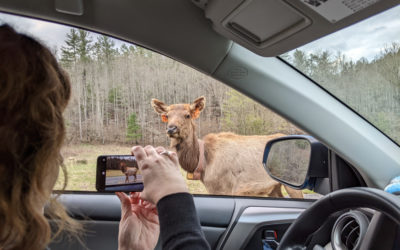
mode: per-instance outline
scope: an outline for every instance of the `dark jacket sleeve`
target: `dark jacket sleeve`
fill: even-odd
[[[201,228],[198,216],[196,212],[193,198],[191,194],[187,193],[179,193],[165,196],[157,203],[160,225],[160,234],[162,245],[162,249],[210,249],[210,247]]]

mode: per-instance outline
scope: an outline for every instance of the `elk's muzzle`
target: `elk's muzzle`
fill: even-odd
[[[170,135],[174,134],[178,132],[178,128],[175,126],[169,126],[167,129],[167,134]]]

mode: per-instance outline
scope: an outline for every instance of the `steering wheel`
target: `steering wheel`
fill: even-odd
[[[307,237],[319,229],[330,215],[344,209],[365,207],[363,208],[370,208],[381,212],[390,218],[396,223],[400,225],[400,198],[396,196],[378,189],[361,187],[356,187],[335,191],[325,196],[314,203],[307,209],[293,222],[284,235],[278,248],[278,250],[296,249],[307,249],[306,242]]]

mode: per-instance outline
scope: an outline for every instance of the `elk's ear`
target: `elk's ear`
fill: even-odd
[[[204,96],[200,96],[202,97],[197,98],[190,106],[191,111],[192,119],[197,119],[199,116],[201,111],[204,109],[205,105],[205,101],[206,101]]]
[[[151,102],[151,104],[156,113],[163,114],[163,113],[167,113],[167,108],[168,106],[164,103],[163,102],[158,100],[159,99],[152,99]]]

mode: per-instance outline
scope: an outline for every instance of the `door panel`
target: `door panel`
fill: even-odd
[[[213,249],[243,249],[247,244],[260,246],[260,242],[250,242],[256,240],[262,240],[254,236],[257,230],[266,225],[286,225],[292,221],[306,208],[310,205],[312,201],[308,200],[248,198],[234,197],[194,196],[195,204],[205,236]],[[118,237],[118,225],[120,218],[120,204],[118,198],[112,194],[102,194],[75,193],[61,195],[60,200],[65,205],[72,216],[80,220],[85,224],[86,232],[83,237],[83,241],[88,249],[117,249],[118,245],[117,241]],[[69,241],[65,235],[63,235],[50,245],[50,249],[86,249],[74,241]],[[162,249],[158,244],[157,249]]]
[[[84,243],[87,248],[83,246],[73,238],[72,240],[68,238],[68,236],[64,234],[56,239],[49,245],[49,249],[54,250],[68,250],[72,249],[76,250],[97,249],[101,250],[104,249],[118,249],[118,231],[119,221],[108,221],[94,220],[90,221],[88,219],[84,221],[85,232],[82,238]]]
[[[85,227],[86,231],[83,236],[83,240],[85,245],[88,249],[110,250],[114,249],[118,249],[118,231],[119,221],[85,221]],[[50,244],[49,248],[52,250],[65,250],[70,249],[79,250],[83,250],[87,249],[80,244],[80,243],[75,240],[71,240],[65,235],[63,235]],[[224,233],[227,228],[202,226],[204,232],[207,240],[213,249],[217,246],[218,241],[223,233]],[[158,243],[155,249],[162,249],[160,243]]]
[[[256,231],[263,226],[270,225],[274,225],[278,227],[280,225],[290,223],[298,217],[298,215],[305,209],[293,208],[284,208],[262,207],[247,207],[240,216],[237,221],[237,222],[230,233],[226,238],[222,249],[235,249],[239,246],[239,249],[243,249],[249,242],[249,241],[253,236]],[[258,239],[253,240],[259,240],[261,244],[262,236]],[[276,231],[278,230],[272,228],[270,229]]]

